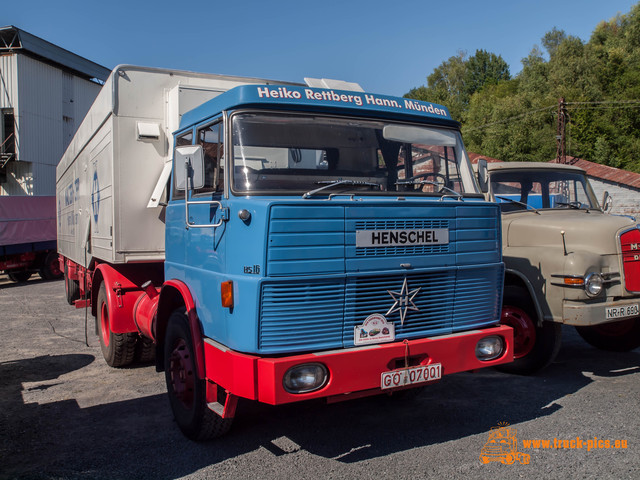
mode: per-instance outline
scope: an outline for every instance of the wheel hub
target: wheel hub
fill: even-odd
[[[59,277],[62,273],[60,269],[59,262],[57,258],[57,256],[55,259],[51,260],[48,266],[50,272],[53,277],[55,278]]]
[[[535,344],[536,338],[536,328],[534,323],[530,316],[520,308],[513,306],[505,305],[502,310],[501,319],[500,323],[514,328],[514,359],[522,358],[531,352]]]
[[[170,356],[170,363],[169,367],[172,389],[175,396],[182,404],[185,408],[190,409],[193,403],[194,397],[195,378],[194,373],[194,364],[184,339],[180,339],[176,344]]]

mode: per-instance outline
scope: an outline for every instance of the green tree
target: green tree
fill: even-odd
[[[452,56],[435,69],[427,78],[427,86],[418,87],[411,90],[405,97],[440,103],[448,107],[453,118],[462,120],[468,107],[471,96],[486,85],[495,84],[502,80],[509,80],[510,76],[508,65],[499,55],[478,49],[472,57],[466,59],[466,53],[461,51],[456,56]]]
[[[501,56],[482,50],[477,50],[474,56],[470,57],[466,63],[463,90],[470,99],[473,94],[487,85],[494,85],[501,81],[510,79],[510,74],[508,64],[503,60]]]
[[[568,154],[604,164],[640,172],[640,2],[627,13],[599,23],[587,42],[554,27],[541,38],[541,47],[535,46],[522,62],[523,68],[515,78],[510,78],[508,66],[499,55],[479,50],[469,59],[462,53],[445,61],[427,77],[427,86],[414,89],[407,95],[448,105],[454,118],[461,120],[466,143],[470,151],[504,160],[547,161],[555,157],[558,98],[565,97],[570,121],[567,128],[568,140]]]

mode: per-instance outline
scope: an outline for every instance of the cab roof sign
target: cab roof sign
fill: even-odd
[[[360,92],[305,87],[274,85],[242,85],[234,88],[226,92],[183,115],[180,127],[182,129],[216,115],[222,111],[250,105],[257,106],[279,105],[303,108],[320,108],[328,110],[340,110],[344,109],[372,113],[376,112],[388,116],[408,116],[442,120],[453,122],[446,107],[431,103],[405,98]]]

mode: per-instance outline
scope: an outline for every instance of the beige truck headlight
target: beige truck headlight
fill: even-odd
[[[594,297],[598,295],[602,292],[604,284],[604,280],[602,276],[598,273],[590,273],[585,277],[584,282],[584,289],[588,296]]]
[[[583,288],[586,294],[590,297],[596,297],[602,292],[607,282],[611,282],[611,278],[609,278],[618,274],[609,274],[606,279],[604,274],[592,272],[584,276],[574,275],[552,275],[552,277],[560,279],[562,282],[552,282],[552,284],[567,287],[572,287]]]

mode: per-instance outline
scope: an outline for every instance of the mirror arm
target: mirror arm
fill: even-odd
[[[186,228],[188,229],[190,224],[189,219],[189,191],[190,191],[188,183],[189,179],[189,157],[186,157],[185,160],[185,212],[185,218]]]

